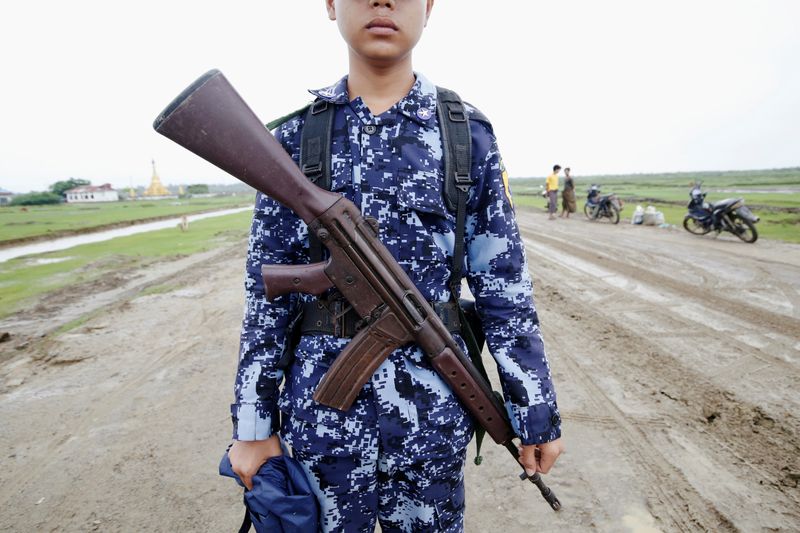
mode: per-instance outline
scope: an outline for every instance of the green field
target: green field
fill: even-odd
[[[629,218],[636,204],[653,205],[664,213],[666,222],[680,226],[686,211],[691,185],[696,181],[701,181],[708,201],[712,202],[732,197],[743,197],[746,203],[762,220],[756,225],[760,236],[791,242],[800,242],[800,168],[772,170],[629,175],[575,176],[579,212],[583,207],[586,190],[592,184],[599,184],[603,191],[617,193],[626,204],[622,214],[623,218]],[[516,205],[538,208],[543,208],[545,200],[538,195],[544,185],[544,178],[516,178],[510,182]]]
[[[238,213],[205,219],[191,223],[187,232],[181,232],[177,227],[117,238],[108,241],[77,246],[66,250],[13,259],[0,264],[0,319],[24,307],[36,297],[48,292],[68,286],[86,284],[86,292],[91,290],[90,282],[110,282],[115,272],[132,270],[160,260],[173,259],[245,239],[248,234],[252,213],[246,211]]]
[[[64,232],[75,232],[109,225],[159,217],[179,216],[196,212],[252,205],[255,196],[251,194],[201,198],[126,201],[92,204],[63,204],[44,206],[27,206],[24,211],[21,207],[0,206],[0,242],[17,239],[60,235]]]

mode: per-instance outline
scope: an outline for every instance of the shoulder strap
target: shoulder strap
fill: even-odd
[[[313,183],[326,190],[330,190],[332,186],[331,167],[331,152],[333,120],[336,106],[324,100],[316,100],[307,110],[301,134],[300,165],[301,170]],[[309,234],[310,258],[312,262],[320,262],[323,258],[324,248],[315,235]]]
[[[471,134],[467,112],[459,96],[451,90],[437,87],[437,111],[439,118],[444,155],[444,198],[448,209],[456,212],[456,227],[452,271],[448,284],[457,302],[460,287],[465,248],[465,229],[466,205],[470,189],[475,181],[471,176]]]
[[[331,189],[331,147],[332,129],[335,106],[324,100],[317,100],[307,110],[301,135],[300,166],[303,173],[315,184],[327,190]]]

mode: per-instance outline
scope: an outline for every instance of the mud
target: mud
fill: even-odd
[[[795,531],[800,529],[800,393],[800,246],[766,240],[748,246],[732,238],[696,237],[680,231],[586,222],[580,219],[548,221],[542,213],[520,212],[518,216],[526,241],[540,315],[562,410],[567,451],[546,479],[565,507],[553,514],[530,483],[520,482],[505,450],[486,444],[482,466],[467,465],[467,532],[501,531]],[[0,365],[0,531],[234,531],[240,521],[240,492],[215,470],[230,435],[229,411],[242,307],[243,241],[224,248],[126,273],[91,296],[76,290],[41,302],[41,308],[1,322]],[[56,334],[61,327],[78,322],[78,327]]]

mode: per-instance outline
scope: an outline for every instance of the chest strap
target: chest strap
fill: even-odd
[[[345,338],[352,338],[359,329],[360,318],[344,299],[325,300],[316,299],[302,304],[302,317],[300,325],[300,334],[322,334]],[[455,333],[460,331],[461,323],[457,306],[454,302],[429,302],[435,311],[449,331]]]

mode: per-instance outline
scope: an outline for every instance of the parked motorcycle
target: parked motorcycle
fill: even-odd
[[[752,213],[749,208],[744,205],[744,198],[731,198],[722,200],[712,204],[705,201],[706,194],[701,189],[701,184],[696,184],[690,192],[690,201],[688,205],[688,212],[685,216],[683,223],[684,228],[691,233],[697,235],[704,235],[714,230],[718,233],[725,231],[732,233],[745,242],[753,243],[758,239],[758,234],[754,224],[761,219]]]
[[[619,213],[623,207],[622,201],[613,193],[602,195],[600,186],[594,184],[587,190],[587,199],[584,208],[584,212],[587,218],[593,221],[607,218],[614,224],[618,224],[620,219]]]

